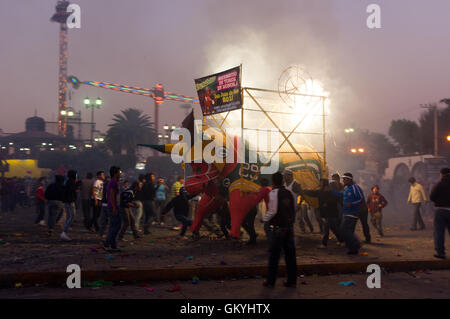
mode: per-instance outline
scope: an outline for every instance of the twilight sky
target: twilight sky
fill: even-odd
[[[82,80],[96,80],[152,88],[157,81],[163,83],[168,91],[195,96],[194,79],[243,63],[243,85],[276,89],[280,74],[288,65],[301,64],[313,77],[321,82],[330,96],[331,119],[335,129],[353,126],[386,133],[391,119],[404,118],[416,120],[420,112],[419,104],[435,102],[449,97],[450,55],[450,0],[424,0],[371,1],[291,0],[276,1],[256,0],[127,0],[72,0],[81,6],[81,29],[69,30],[69,74],[74,74]],[[33,115],[35,111],[47,120],[57,119],[58,24],[49,22],[57,0],[0,0],[0,129],[6,132],[23,131],[25,118]],[[137,107],[153,117],[153,101],[148,98],[90,87],[83,87],[73,93],[72,106],[77,110],[82,109],[83,119],[90,120],[90,115],[82,105],[82,97],[103,97],[104,108],[95,112],[99,130],[105,131],[113,114],[127,107]],[[165,102],[160,111],[161,123],[179,123],[185,115],[176,102]],[[382,29],[369,30],[366,26],[366,6],[374,2],[381,6]],[[199,106],[195,115],[200,115]]]

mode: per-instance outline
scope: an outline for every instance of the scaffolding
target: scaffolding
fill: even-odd
[[[268,150],[258,150],[259,153],[270,153],[270,160],[277,153],[291,153],[296,155],[300,161],[305,162],[303,154],[312,153],[320,155],[326,166],[326,111],[325,104],[327,97],[320,95],[314,95],[298,93],[289,93],[299,97],[299,105],[298,109],[287,106],[280,98],[281,92],[267,89],[244,87],[241,91],[244,103],[241,109],[222,113],[209,115],[204,117],[204,123],[210,126],[216,127],[225,133],[228,128],[234,128],[241,127],[241,140],[248,140],[252,132],[271,131],[275,130],[282,136],[282,140],[276,151]],[[308,145],[313,151],[299,150],[295,145]],[[311,121],[317,118],[321,121]],[[316,124],[320,122],[320,126]]]

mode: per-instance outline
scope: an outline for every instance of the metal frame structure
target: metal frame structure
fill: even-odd
[[[60,113],[67,108],[67,75],[68,53],[68,27],[66,21],[70,14],[66,11],[70,3],[65,0],[59,0],[55,8],[56,11],[50,20],[60,24],[59,39],[59,61],[58,84],[58,129],[59,135],[66,137],[67,121],[67,117]]]
[[[325,102],[327,98],[326,96],[297,93],[288,93],[291,95],[315,98],[320,99],[321,104],[322,132],[307,132],[309,131],[297,132],[296,130],[303,122],[309,113],[302,117],[296,124],[292,130],[282,130],[282,123],[277,123],[271,114],[294,115],[299,115],[296,113],[284,111],[266,110],[263,105],[263,98],[258,98],[254,92],[262,92],[274,95],[275,98],[282,94],[289,94],[273,90],[257,88],[244,87],[240,90],[243,97],[243,104],[240,110],[241,124],[241,138],[244,139],[244,130],[248,130],[261,131],[261,128],[268,120],[282,136],[283,140],[280,144],[275,152],[273,152],[270,158],[266,163],[266,165],[270,162],[273,157],[282,147],[286,142],[289,146],[293,150],[287,153],[295,153],[306,166],[306,163],[301,154],[308,153],[304,152],[298,151],[290,140],[293,134],[316,135],[322,135],[322,151],[316,151],[312,153],[322,154],[325,167],[326,165],[326,121]],[[227,125],[231,127],[230,123],[227,120],[231,112],[238,112],[237,110],[221,113],[208,115],[203,117],[203,124],[208,120],[212,120],[216,124],[218,129],[225,133],[224,126]],[[260,112],[265,115],[265,120],[261,122],[257,128],[253,128],[245,127],[245,110]],[[250,109],[245,107],[245,101],[248,97],[257,107],[257,109]],[[279,101],[278,105],[282,106],[283,102]]]

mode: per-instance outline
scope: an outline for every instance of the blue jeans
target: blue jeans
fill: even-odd
[[[76,215],[76,211],[75,202],[71,202],[73,203],[65,203],[66,218],[65,223],[63,228],[63,232],[67,233],[69,228],[72,224],[74,220]]]
[[[270,228],[270,223],[268,222],[264,222],[264,231],[268,240],[270,240],[270,237],[272,232]]]
[[[445,256],[445,245],[444,247],[445,239],[445,229],[447,229],[450,235],[450,210],[446,209],[441,209],[437,208],[435,212],[434,225],[434,233],[435,249],[438,255]]]
[[[335,235],[339,242],[342,242],[342,240],[339,228],[339,218],[337,217],[333,218],[329,217],[331,218],[325,218],[324,227],[324,235],[322,239],[322,244],[326,247],[329,239],[330,228]]]
[[[296,257],[296,253],[294,239],[294,235],[293,226],[285,228],[274,229],[270,239],[269,258],[267,281],[269,284],[274,285],[277,277],[279,260],[282,249],[284,251],[287,274],[287,282],[291,284],[296,284],[297,274]]]
[[[358,218],[350,217],[346,215],[344,215],[341,226],[341,236],[344,241],[345,241],[348,251],[352,253],[358,252],[360,248],[360,244],[359,240],[354,233]]]
[[[102,205],[101,209],[100,218],[100,224],[99,235],[103,236],[105,232],[108,224],[109,222],[109,217],[107,207]]]
[[[58,216],[63,213],[64,206],[63,208],[63,204],[61,201],[53,200],[49,200],[48,205],[48,227],[49,231],[53,230],[56,223],[57,216]]]
[[[110,222],[110,226],[109,230],[104,246],[107,247],[115,249],[117,248],[116,241],[117,236],[120,230],[122,222],[121,216],[119,212],[119,209],[117,209],[117,214],[113,216],[113,209],[106,208],[105,210],[107,211],[109,218]]]
[[[188,227],[192,225],[192,221],[187,218],[186,216],[180,215],[175,215],[175,217],[178,221],[182,223],[182,229],[180,235],[180,236],[184,236],[186,232]]]
[[[134,201],[134,203],[138,206],[135,208],[133,208],[135,220],[136,229],[139,230],[140,224],[141,219],[143,215],[143,205],[142,201],[138,200]]]

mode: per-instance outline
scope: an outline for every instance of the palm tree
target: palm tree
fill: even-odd
[[[114,154],[121,154],[122,149],[125,149],[127,155],[134,155],[138,143],[153,143],[156,139],[155,131],[153,127],[154,123],[150,121],[150,116],[143,114],[143,111],[137,109],[129,108],[121,111],[121,114],[114,114],[113,119],[114,123],[110,124],[107,132],[105,141],[107,146],[112,152]]]

